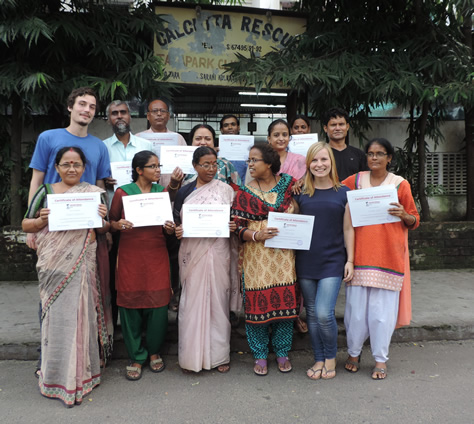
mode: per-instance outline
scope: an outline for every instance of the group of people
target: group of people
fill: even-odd
[[[408,181],[388,171],[395,151],[389,142],[381,137],[370,141],[363,152],[345,144],[349,127],[347,112],[331,108],[322,121],[329,141],[312,144],[305,157],[287,151],[291,135],[311,132],[309,119],[299,114],[290,124],[280,118],[269,125],[267,143],[257,143],[250,148],[248,161],[235,163],[218,156],[215,131],[210,125],[198,124],[191,130],[189,142],[196,147],[192,162],[196,174],[185,176],[179,167],[168,175],[161,175],[161,163],[148,141],[130,132],[130,111],[125,101],[113,101],[106,110],[115,135],[103,142],[86,133],[97,106],[96,94],[89,88],[78,88],[67,98],[71,124],[64,129],[46,131],[39,136],[30,166],[33,170],[28,209],[23,224],[29,246],[37,249],[41,304],[42,354],[38,370],[40,392],[46,397],[61,399],[67,407],[77,404],[100,382],[101,370],[110,354],[117,313],[130,361],[125,371],[127,380],[140,380],[145,363],[156,374],[166,368],[160,351],[167,331],[169,302],[178,294],[178,363],[185,373],[214,369],[222,373],[229,372],[231,324],[237,319],[243,300],[247,341],[255,359],[253,370],[259,377],[268,374],[270,341],[280,373],[292,371],[290,353],[295,321],[300,331],[309,331],[315,361],[306,374],[314,380],[336,377],[337,327],[334,309],[342,281],[346,283],[345,322],[349,355],[344,368],[351,373],[359,371],[362,346],[369,336],[375,364],[371,378],[385,379],[390,339],[396,326],[409,324],[411,313],[407,232],[420,224]],[[100,192],[103,198],[97,212],[102,218],[102,228],[49,232],[47,194]],[[389,184],[397,186],[398,199],[387,212],[401,219],[395,223],[353,227],[346,192]],[[268,226],[269,212],[296,213],[315,216],[310,250],[294,250],[265,247],[265,241],[278,236],[278,228]],[[230,207],[229,238],[185,238],[184,205],[221,204]],[[173,207],[173,219],[160,226],[137,227],[124,216],[123,197],[168,191]],[[160,98],[149,103],[147,115],[151,132],[168,132],[169,105]],[[110,161],[131,160],[132,182],[117,188],[110,174]],[[239,118],[228,114],[221,119],[220,133],[239,134]],[[303,305],[306,309],[307,325],[299,318]],[[111,311],[115,302],[119,310]]]

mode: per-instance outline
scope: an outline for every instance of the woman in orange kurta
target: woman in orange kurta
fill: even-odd
[[[397,188],[398,200],[388,211],[390,215],[400,218],[399,222],[355,227],[355,243],[354,278],[346,286],[346,298],[345,321],[349,356],[345,364],[346,371],[357,372],[359,368],[360,355],[364,341],[370,336],[372,354],[376,362],[372,374],[372,379],[384,379],[387,374],[386,364],[391,337],[396,326],[408,325],[411,318],[411,304],[408,247],[408,229],[415,229],[419,224],[419,217],[411,191],[409,183],[401,177],[387,172],[394,155],[394,148],[385,138],[372,139],[365,148],[370,171],[361,172],[346,179],[342,182],[353,190],[393,184]]]

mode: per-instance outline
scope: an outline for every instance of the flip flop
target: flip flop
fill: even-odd
[[[336,369],[327,369],[324,365],[323,370],[323,371],[326,375],[326,377],[324,377],[321,373],[321,379],[327,380],[334,379],[336,376]],[[327,377],[327,374],[334,372],[334,375],[330,377]]]
[[[268,374],[267,361],[266,359],[256,359],[254,363],[254,373],[259,376],[265,376]],[[259,366],[261,370],[259,371],[257,368],[257,366]],[[266,370],[264,369],[267,368]]]
[[[312,367],[311,368],[307,370],[307,377],[311,379],[312,380],[317,380],[321,379],[323,368],[319,368],[315,369]],[[311,372],[312,374],[310,375],[309,373]]]
[[[283,373],[287,373],[291,371],[292,369],[291,362],[290,362],[288,357],[279,357],[275,360],[277,361],[279,371]],[[290,367],[288,368],[283,368],[283,366],[288,362],[290,365]]]
[[[372,379],[375,380],[384,380],[387,376],[387,369],[385,368],[374,367],[372,371]],[[374,377],[374,373],[379,373],[383,375],[383,377],[377,376]]]
[[[166,367],[165,363],[164,363],[162,358],[160,356],[156,359],[152,360],[150,359],[149,367],[152,372],[157,373],[164,371],[164,370]],[[161,364],[161,366],[157,367],[156,366],[158,365]]]

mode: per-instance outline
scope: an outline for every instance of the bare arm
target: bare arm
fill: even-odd
[[[105,190],[106,189],[104,180],[102,179],[98,180],[97,179],[95,185]]]
[[[346,204],[343,227],[344,235],[344,239],[346,248],[347,256],[347,261],[345,265],[344,272],[344,277],[343,281],[346,282],[352,280],[354,271],[354,243],[355,237],[354,230],[351,219],[350,212],[348,204]]]
[[[44,181],[44,179],[45,173],[36,169],[33,169],[33,172],[30,184],[30,186],[28,198],[28,205],[30,204],[32,200],[34,195],[38,189]]]

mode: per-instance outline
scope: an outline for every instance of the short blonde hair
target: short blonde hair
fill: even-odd
[[[334,156],[331,148],[329,144],[325,142],[317,142],[310,146],[308,150],[306,158],[306,174],[302,191],[303,194],[309,195],[309,198],[313,196],[315,191],[314,184],[314,179],[312,174],[310,170],[310,166],[316,154],[318,154],[321,150],[326,149],[329,155],[330,160],[331,164],[331,170],[329,174],[329,177],[333,183],[336,192],[341,185],[338,176]]]

